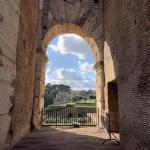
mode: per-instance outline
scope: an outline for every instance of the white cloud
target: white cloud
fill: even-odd
[[[49,83],[50,81],[50,79],[51,75],[50,77],[51,69],[51,62],[50,61],[46,64],[45,69],[45,83]]]
[[[55,44],[50,44],[49,47],[50,48],[54,51],[58,52],[65,55],[66,54],[71,54],[76,56],[83,60],[84,59],[89,58],[92,53],[91,51],[92,51],[91,47],[88,44],[83,38],[75,34],[63,34],[59,36],[58,39],[57,43],[54,45]]]
[[[64,55],[69,54],[76,56],[81,60],[74,64],[76,65],[73,69],[60,68],[54,69],[54,65],[53,67],[50,61],[46,66],[46,72],[45,79],[45,83],[58,84],[64,84],[68,85],[73,89],[78,90],[82,90],[82,89],[86,90],[91,89],[95,89],[95,77],[93,73],[94,72],[93,65],[84,60],[84,59],[88,59],[93,57],[92,54],[93,53],[92,50],[85,40],[79,36],[74,34],[63,34],[58,37],[58,40],[56,44],[51,44],[49,45],[49,49],[47,49],[47,53],[49,53],[49,50],[52,50]],[[74,69],[77,68],[78,65],[78,69]]]
[[[83,62],[83,63],[79,61],[78,62],[80,71],[84,73],[87,72],[88,72],[94,71],[94,67],[93,69],[94,64],[91,64],[87,62]]]
[[[56,75],[57,79],[62,80],[81,80],[82,78],[81,77],[75,69],[65,69],[61,68],[61,69],[56,70]]]
[[[49,83],[54,84],[64,84],[69,85],[72,89],[77,90],[82,90],[95,89],[95,77],[94,79],[89,77],[87,76],[89,75],[84,76],[77,71],[78,70],[72,69],[66,69],[63,68],[56,70],[54,74],[55,74],[54,77],[49,78]],[[48,83],[47,81],[46,83]]]

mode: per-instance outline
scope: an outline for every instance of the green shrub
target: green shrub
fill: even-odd
[[[66,104],[66,107],[74,107],[74,104]]]

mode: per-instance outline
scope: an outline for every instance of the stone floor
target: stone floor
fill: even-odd
[[[40,130],[41,131],[36,131],[21,140],[12,150],[120,150],[120,146],[115,143],[109,143],[109,142],[104,145],[102,143],[104,140],[108,138],[107,134],[103,131],[99,131],[98,133],[98,128],[94,127],[83,127],[79,128],[65,127],[59,127],[55,128],[49,127],[45,127]]]

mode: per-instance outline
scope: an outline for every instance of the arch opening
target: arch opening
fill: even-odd
[[[73,52],[67,57],[71,57],[72,54],[73,55],[79,58],[80,58],[77,63],[78,63],[79,67],[78,71],[76,69],[76,71],[72,68],[67,68],[66,70],[75,75],[76,72],[77,71],[79,76],[79,73],[84,76],[80,76],[82,77],[77,76],[75,77],[81,78],[77,85],[81,84],[81,85],[77,87],[74,89],[70,86],[69,92],[64,91],[59,91],[60,86],[67,86],[69,85],[64,83],[67,83],[67,78],[65,82],[53,82],[52,84],[47,81],[46,82],[46,87],[45,94],[47,97],[48,89],[49,88],[56,88],[54,89],[58,91],[53,99],[53,101],[47,101],[45,96],[45,104],[44,106],[46,109],[50,107],[57,106],[61,106],[65,104],[65,106],[70,105],[78,105],[78,107],[82,107],[79,105],[87,105],[85,106],[90,108],[86,110],[88,111],[92,108],[93,113],[98,114],[96,111],[96,90],[95,92],[96,85],[90,89],[91,87],[83,87],[81,86],[83,81],[86,86],[87,86],[86,82],[89,82],[87,77],[85,80],[82,79],[86,76],[88,76],[85,71],[89,72],[84,68],[90,69],[88,68],[93,69],[92,72],[94,72],[94,64],[98,54],[98,49],[96,44],[93,38],[91,37],[84,31],[79,27],[75,25],[69,24],[70,25],[66,24],[67,25],[59,25],[55,26],[51,29],[48,32],[45,36],[43,40],[43,45],[46,50],[47,47],[47,55],[48,53],[48,47],[55,48],[61,53],[59,50],[62,48],[58,41],[57,46],[52,44],[50,47],[49,43],[52,43],[53,39],[56,43],[55,39],[59,40],[58,39],[58,37],[65,37],[65,35],[74,36],[77,38],[73,40],[76,40],[78,39],[84,41],[84,43],[89,46],[83,49],[78,49],[77,53]],[[93,55],[92,62],[92,64],[89,63],[87,57],[86,59],[82,57],[82,55],[81,51],[85,51],[85,55],[87,53],[89,56]],[[69,93],[69,98],[71,95],[71,98],[70,103],[65,100],[63,102],[64,93],[68,96],[67,92]],[[94,114],[93,116],[92,113],[90,117],[93,117],[93,120],[90,125],[98,123],[99,121],[94,118]],[[77,118],[80,116],[85,117],[85,115],[81,115],[81,110],[77,110],[80,111],[77,113],[79,113]],[[63,73],[65,74],[64,70],[61,68],[58,73]],[[92,79],[89,84],[93,85],[94,80]],[[76,45],[78,45],[78,40],[75,46],[78,48],[80,48]],[[72,117],[76,115],[77,114],[73,112]],[[90,49],[91,53],[89,55],[88,52]],[[58,46],[60,46],[60,49],[58,50]],[[94,79],[95,77],[95,72],[94,74]],[[53,118],[54,120],[57,118]],[[58,74],[54,75],[57,76]],[[80,72],[80,71],[84,71],[82,72]],[[61,99],[61,101],[58,100]],[[82,87],[81,89],[79,88]],[[45,113],[46,115],[46,110]]]
[[[65,23],[61,24],[58,24],[50,28],[43,38],[41,45],[42,46],[38,48],[37,55],[37,67],[35,85],[35,95],[36,93],[35,99],[34,106],[37,107],[38,104],[38,108],[36,108],[33,111],[33,126],[38,126],[39,128],[40,116],[41,118],[40,114],[37,118],[37,112],[42,112],[44,104],[45,87],[44,82],[45,78],[44,76],[46,61],[46,50],[50,42],[53,39],[59,35],[66,34],[64,33],[71,34],[75,34],[81,37],[88,43],[92,50],[95,57],[95,59],[94,59],[97,64],[98,61],[98,63],[103,61],[103,54],[101,45],[98,46],[96,40],[86,31],[77,25],[70,23]],[[100,98],[97,98],[101,96],[101,95],[97,94],[100,92],[96,92],[96,105],[98,108],[100,112],[101,110]],[[96,90],[100,91],[100,82],[98,82],[99,78],[98,76],[100,76],[96,70]],[[99,123],[101,121],[99,120],[98,120]],[[40,91],[40,93],[37,92]],[[44,60],[43,58],[44,56]],[[98,118],[100,119],[100,117]],[[41,52],[38,52],[39,51]],[[39,63],[40,62],[42,63]],[[38,87],[40,88],[37,88]],[[100,116],[100,113],[99,114]]]
[[[90,46],[86,41],[85,39],[84,39],[80,36],[76,34],[68,33],[65,34],[62,34],[57,36],[53,39],[52,39],[47,48],[46,53],[46,54],[48,58],[48,62],[46,66],[46,70],[48,65],[51,66],[55,64],[56,63],[55,69],[54,71],[56,71],[56,69],[63,68],[65,67],[65,69],[74,69],[75,66],[76,71],[86,74],[86,72],[93,72],[94,74],[94,68],[95,60],[92,48]],[[89,70],[86,70],[86,66],[87,68]],[[46,78],[46,83],[48,82]]]

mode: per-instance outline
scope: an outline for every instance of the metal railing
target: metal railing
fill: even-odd
[[[109,135],[109,139],[107,139],[102,143],[104,144],[108,141],[114,141],[119,144],[120,144],[120,141],[114,136],[111,129],[111,124],[110,126],[111,119],[110,114],[106,113],[103,109],[101,112],[101,121],[103,128],[104,130],[105,128],[105,130],[108,134]],[[113,137],[111,136],[113,135]]]
[[[72,126],[76,125],[81,126],[95,126],[99,124],[99,109],[95,107],[59,107],[49,107],[51,108],[46,108],[43,110],[42,125],[57,126]]]

